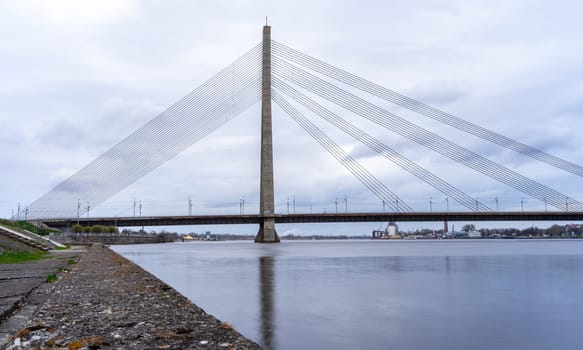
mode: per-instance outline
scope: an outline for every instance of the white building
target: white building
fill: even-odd
[[[469,231],[468,234],[468,238],[481,238],[482,236],[481,232],[477,231]]]

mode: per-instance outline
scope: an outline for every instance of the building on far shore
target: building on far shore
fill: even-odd
[[[398,225],[394,222],[389,222],[389,223],[385,229],[386,230],[374,230],[372,233],[372,239],[400,239],[402,238],[399,233],[398,229]]]
[[[475,231],[469,231],[467,237],[470,238],[482,238],[482,236],[481,232],[477,231],[473,230]]]

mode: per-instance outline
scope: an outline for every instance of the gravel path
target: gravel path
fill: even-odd
[[[41,349],[225,349],[261,349],[258,345],[239,334],[228,323],[222,322],[205,312],[179,293],[146,271],[102,245],[93,245],[76,266],[56,284],[54,290],[45,303],[40,307],[26,326],[14,335],[6,349],[29,349],[35,347]]]

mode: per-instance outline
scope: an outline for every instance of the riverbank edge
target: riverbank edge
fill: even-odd
[[[228,324],[207,313],[173,288],[139,266],[102,244],[93,244],[69,273],[57,282],[52,293],[20,331],[13,335],[5,349],[52,348],[60,349],[83,348],[105,349],[114,348],[159,349],[260,349],[259,345],[239,333]]]

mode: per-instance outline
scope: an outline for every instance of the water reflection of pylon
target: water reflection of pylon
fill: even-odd
[[[274,311],[273,307],[274,303],[274,286],[275,282],[274,269],[274,257],[259,257],[260,269],[259,268],[260,275],[260,282],[261,326],[262,345],[264,349],[273,349],[273,339],[274,331],[273,327]]]

